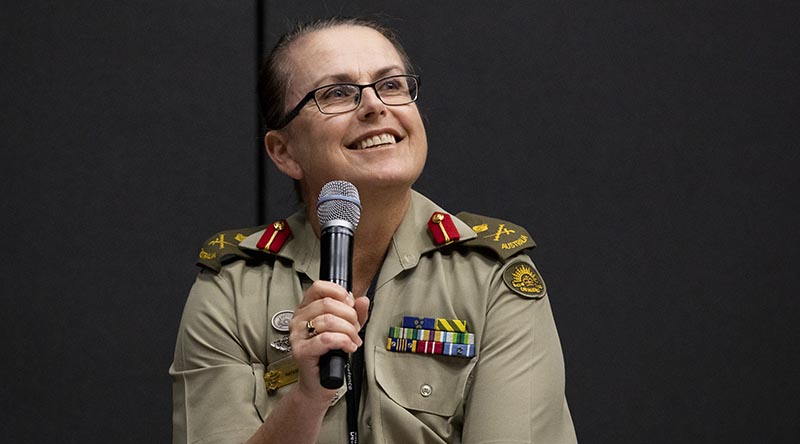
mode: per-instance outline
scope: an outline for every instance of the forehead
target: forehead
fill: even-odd
[[[366,82],[376,80],[375,76],[386,73],[388,67],[394,73],[404,72],[403,62],[392,43],[380,33],[372,28],[357,26],[339,26],[310,33],[295,41],[287,52],[287,68],[290,78],[289,90],[291,95],[298,90],[303,92],[328,83],[344,81],[353,82]]]

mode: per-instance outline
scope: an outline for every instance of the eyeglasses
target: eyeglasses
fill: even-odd
[[[339,83],[322,86],[309,92],[273,129],[279,129],[285,126],[300,113],[300,112],[312,98],[320,112],[324,114],[341,114],[357,109],[361,101],[363,90],[367,88],[373,88],[379,100],[386,105],[395,106],[408,104],[417,101],[420,79],[418,75],[395,75],[380,79],[370,84],[361,85],[350,83]]]

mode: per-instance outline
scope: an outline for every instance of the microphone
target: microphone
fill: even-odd
[[[361,205],[356,187],[349,182],[337,180],[329,182],[322,187],[317,204],[317,215],[320,226],[320,238],[321,250],[319,279],[335,283],[343,287],[348,291],[352,291],[352,262],[354,233],[360,219]],[[345,365],[347,361],[347,354],[341,349],[329,351],[320,358],[320,382],[323,387],[330,389],[338,389],[344,383]]]

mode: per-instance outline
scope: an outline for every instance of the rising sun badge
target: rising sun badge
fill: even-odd
[[[508,266],[504,274],[504,281],[509,288],[518,294],[526,297],[535,298],[541,298],[545,293],[545,287],[544,282],[535,268],[531,265],[522,261],[520,261]]]

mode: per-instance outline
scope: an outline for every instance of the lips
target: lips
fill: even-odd
[[[347,146],[348,149],[357,150],[362,150],[396,143],[401,138],[396,137],[392,134],[386,132],[368,136]]]

